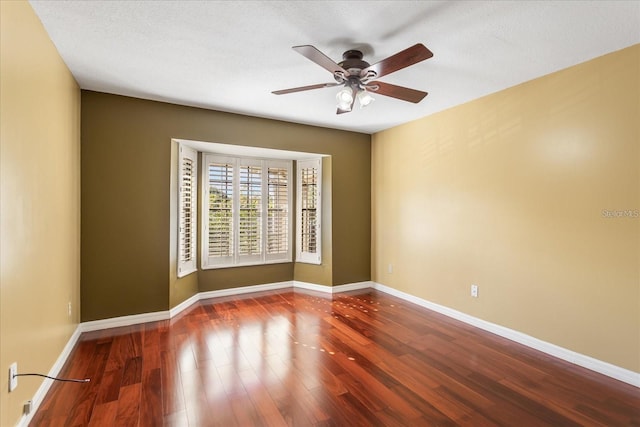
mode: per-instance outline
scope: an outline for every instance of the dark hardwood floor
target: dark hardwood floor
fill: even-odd
[[[88,333],[82,335],[60,376],[91,379],[90,384],[55,383],[32,420],[32,426],[282,426],[610,426],[640,426],[640,389],[576,366],[372,289],[330,296],[289,290],[201,301],[172,320]]]

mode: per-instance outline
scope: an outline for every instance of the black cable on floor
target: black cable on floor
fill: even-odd
[[[86,378],[87,379],[71,379],[52,377],[47,375],[35,373],[23,373],[19,374],[15,374],[14,377],[23,376],[38,376],[50,379],[57,381],[68,382],[72,382],[83,383],[90,382],[90,379]]]

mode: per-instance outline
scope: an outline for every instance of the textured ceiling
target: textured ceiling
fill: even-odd
[[[92,90],[367,133],[372,133],[419,118],[590,59],[640,42],[640,1],[264,1],[29,1],[32,5],[66,63],[82,88]],[[421,103],[413,104],[378,95],[372,106],[336,116],[336,87],[276,96],[270,93],[274,90],[334,81],[330,73],[291,49],[295,45],[312,44],[338,63],[345,50],[356,48],[363,51],[368,62],[374,63],[417,43],[422,43],[434,53],[435,57],[379,79],[386,82],[430,92]]]

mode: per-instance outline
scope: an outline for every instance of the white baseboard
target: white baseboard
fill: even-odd
[[[332,293],[338,293],[352,291],[365,289],[370,288],[375,288],[375,283],[371,281],[363,281],[365,282],[360,282],[348,284],[338,285],[334,286],[330,288]]]
[[[279,282],[267,284],[254,285],[213,291],[200,292],[198,299],[200,300],[219,297],[230,296],[263,291],[268,291],[289,288],[293,286],[293,281],[286,281],[284,282]]]
[[[162,311],[158,312],[155,312],[124,316],[113,318],[84,322],[79,325],[81,332],[86,332],[105,329],[127,326],[144,323],[171,319],[170,318],[170,311]]]
[[[60,372],[81,334],[85,332],[169,319],[173,318],[200,300],[212,298],[288,288],[312,290],[331,294],[369,288],[375,289],[495,334],[558,358],[602,374],[640,388],[640,374],[541,340],[525,334],[466,314],[375,282],[369,281],[333,286],[328,286],[296,281],[281,282],[197,293],[168,311],[154,312],[86,322],[80,323],[48,374],[55,377]],[[28,425],[47,393],[53,381],[48,379],[41,384],[32,400],[32,412],[28,415],[23,415],[18,424],[20,427]]]
[[[183,311],[187,309],[192,305],[199,301],[201,298],[202,293],[196,293],[196,294],[187,299],[169,310],[169,318],[175,317]]]
[[[219,290],[198,293],[168,311],[141,314],[81,323],[78,328],[79,333],[84,332],[162,320],[166,320],[176,316],[196,302],[204,299],[289,288],[302,289],[332,294],[369,288],[373,288],[487,331],[558,358],[583,367],[640,388],[640,373],[635,372],[550,343],[512,329],[483,320],[451,308],[434,303],[415,296],[378,283],[369,281],[333,286],[329,286],[297,281],[280,282]]]
[[[316,284],[305,282],[297,281],[293,281],[292,284],[294,289],[302,289],[332,294],[332,289],[330,286]]]
[[[23,414],[18,422],[17,426],[22,427],[27,427],[43,401],[53,382],[53,380],[45,378],[31,400],[32,404],[30,414]],[[51,377],[57,377],[64,366],[71,352],[75,346],[82,332],[78,325],[47,375]]]
[[[306,282],[294,281],[292,286],[297,289],[303,289],[327,293],[334,294],[338,293],[364,289],[374,287],[374,282],[369,281],[346,284],[333,286],[321,285]]]
[[[372,282],[375,289],[397,297],[479,328],[561,359],[640,388],[640,373],[635,372],[573,351],[508,328],[486,321],[453,309],[420,298],[378,283]]]
[[[167,311],[155,312],[124,316],[113,318],[84,322],[79,325],[80,332],[86,332],[150,322],[170,319],[176,316],[200,300],[251,293],[284,289],[290,288],[311,290],[330,294],[368,288],[373,288],[376,284],[373,282],[369,281],[333,286],[320,285],[316,284],[298,281],[286,281],[279,282],[218,290],[201,292],[196,294],[174,307]]]

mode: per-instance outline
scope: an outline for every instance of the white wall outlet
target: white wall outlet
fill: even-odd
[[[388,274],[392,274],[393,272],[393,266],[390,262],[388,265]]]
[[[17,366],[17,362],[15,362],[10,365],[9,370],[9,380],[8,391],[11,392],[17,387],[18,383],[18,377],[16,376],[18,373]]]
[[[478,285],[471,285],[471,296],[475,298],[479,297],[478,296]]]
[[[71,317],[72,315],[72,304],[69,300],[68,305],[68,316]]]

